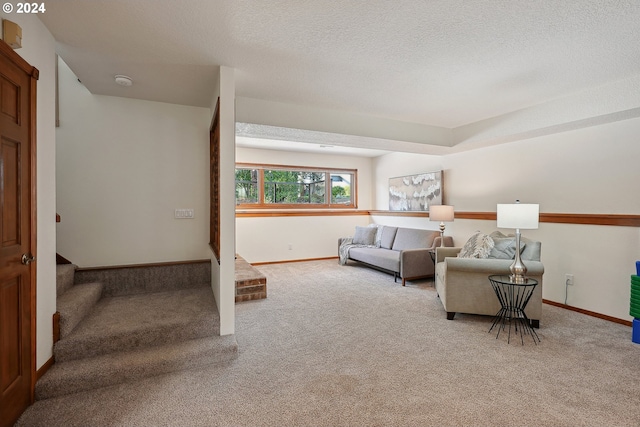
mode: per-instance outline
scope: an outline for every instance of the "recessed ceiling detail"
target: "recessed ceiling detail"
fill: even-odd
[[[473,124],[500,117],[518,120],[518,112],[640,76],[640,55],[636,54],[640,35],[640,2],[636,0],[550,0],[511,2],[496,0],[330,2],[307,0],[291,2],[231,2],[155,0],[115,0],[108,2],[59,0],[47,5],[47,13],[39,16],[57,41],[57,52],[92,93],[210,108],[220,65],[234,69],[236,96],[380,118],[415,125],[470,130]],[[127,70],[145,85],[135,85],[124,93],[104,70]],[[616,99],[586,100],[600,109]]]

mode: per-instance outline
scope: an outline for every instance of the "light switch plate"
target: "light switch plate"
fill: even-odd
[[[194,217],[194,209],[175,209],[174,216],[175,219],[193,219]]]

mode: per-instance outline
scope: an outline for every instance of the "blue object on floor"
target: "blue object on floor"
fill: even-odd
[[[636,265],[637,275],[639,275],[640,277],[640,261],[636,261]]]
[[[632,325],[632,341],[635,343],[640,344],[640,319],[634,318]]]

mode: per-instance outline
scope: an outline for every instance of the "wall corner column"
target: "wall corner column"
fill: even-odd
[[[220,319],[220,335],[226,335],[235,333],[235,195],[235,70],[221,65],[219,74],[220,84],[220,234],[220,293],[219,297]]]

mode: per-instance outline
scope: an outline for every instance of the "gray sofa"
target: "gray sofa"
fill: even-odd
[[[486,258],[462,258],[456,257],[462,248],[456,247],[448,247],[436,249],[436,268],[435,288],[447,314],[447,319],[453,320],[455,313],[463,313],[495,316],[501,307],[498,299],[488,279],[488,275],[499,274],[509,275],[512,259]],[[526,276],[539,281],[530,300],[526,307],[525,312],[533,327],[539,327],[542,311],[542,290],[544,267],[540,259],[542,243],[523,238],[524,248],[521,253],[521,257],[528,270]]]
[[[375,240],[364,244],[352,245],[348,249],[344,262],[348,260],[356,261],[375,268],[394,274],[394,281],[401,277],[403,287],[408,280],[434,276],[434,263],[431,252],[435,255],[434,249],[439,246],[441,240],[439,231],[387,226],[378,226]],[[353,238],[340,238],[338,242],[339,250],[343,243],[350,244]],[[444,237],[445,246],[453,247],[453,239],[449,236]],[[356,232],[361,231],[362,227],[357,227]]]

